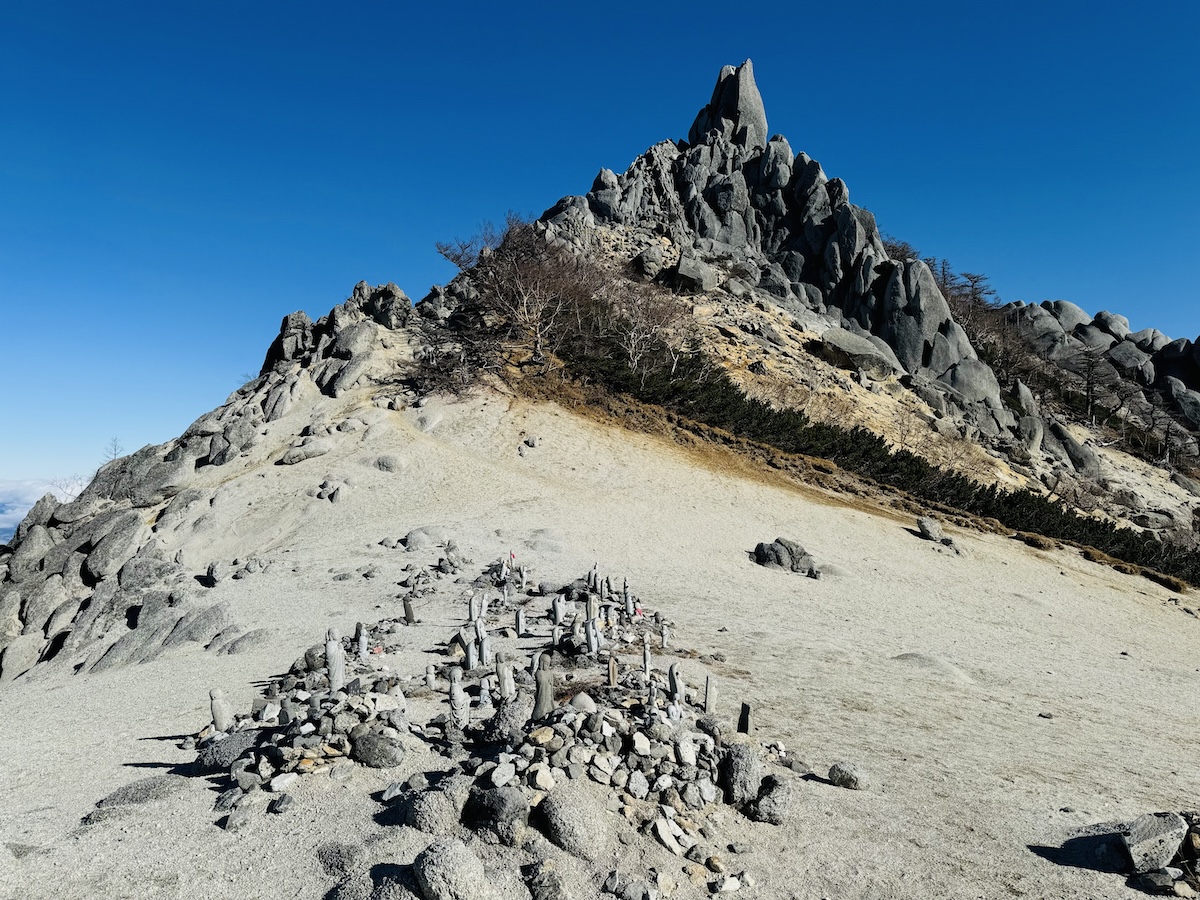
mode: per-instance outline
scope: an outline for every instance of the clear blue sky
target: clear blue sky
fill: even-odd
[[[600,166],[621,171],[652,142],[683,137],[722,65],[752,57],[771,127],[848,182],[852,200],[875,211],[882,229],[966,270],[988,273],[1004,299],[1068,298],[1091,311],[1107,308],[1180,337],[1200,334],[1194,265],[1200,240],[1198,3],[1174,0],[1153,4],[1060,3],[634,4],[221,3],[56,3],[50,0],[0,11],[0,357],[6,388],[0,432],[0,481],[46,479],[94,469],[113,435],[129,450],[175,436],[257,370],[282,316],[298,308],[318,317],[347,296],[356,281],[395,281],[416,300],[453,273],[433,250],[433,241],[467,234],[510,209],[537,214],[566,194],[586,192]]]

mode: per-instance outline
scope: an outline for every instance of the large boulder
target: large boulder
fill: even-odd
[[[867,338],[842,328],[829,328],[820,337],[822,355],[837,365],[851,367],[881,381],[891,375],[903,373],[903,368],[890,348],[885,343],[882,348]]]

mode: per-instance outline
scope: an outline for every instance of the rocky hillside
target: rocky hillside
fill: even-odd
[[[850,202],[848,187],[779,135],[771,136],[750,63],[724,69],[684,141],[657,143],[620,175],[602,169],[587,195],[564,197],[533,224],[511,228],[505,240],[461,256],[463,274],[414,305],[395,285],[358,285],[350,298],[314,324],[304,313],[289,314],[268,352],[260,375],[178,438],[107,464],[78,499],[61,505],[48,495],[34,507],[0,556],[0,679],[12,680],[39,662],[56,661],[82,673],[149,658],[186,641],[225,651],[246,638],[231,609],[206,601],[205,586],[256,571],[250,548],[206,525],[241,477],[322,456],[366,427],[360,416],[328,420],[324,400],[365,395],[374,407],[396,410],[419,404],[432,388],[520,380],[529,376],[517,348],[565,378],[609,379],[612,390],[662,390],[657,401],[670,406],[699,385],[689,372],[720,370],[743,399],[758,411],[743,436],[791,451],[823,456],[929,501],[998,519],[1014,530],[1059,529],[1051,535],[1094,544],[1131,562],[1187,574],[1173,548],[1189,549],[1199,488],[1189,476],[1125,454],[1098,430],[1055,397],[1036,396],[1020,375],[1053,367],[1085,380],[1090,404],[1109,409],[1109,426],[1164,432],[1177,464],[1195,458],[1192,428],[1200,421],[1200,357],[1191,341],[1171,341],[1154,330],[1132,334],[1120,315],[1087,315],[1066,302],[988,310],[1012,327],[1037,362],[996,373],[959,323],[925,261],[890,258],[872,213]],[[742,419],[695,406],[678,411],[738,432]],[[1032,492],[1036,514],[1004,515],[1033,501],[1008,501],[1000,489]],[[314,496],[337,501],[339,487],[314,486]],[[671,357],[669,370],[643,363],[657,353]],[[601,371],[597,359],[628,363]],[[591,324],[568,334],[567,320]],[[638,350],[636,325],[649,335]],[[826,428],[811,441],[813,423]]]

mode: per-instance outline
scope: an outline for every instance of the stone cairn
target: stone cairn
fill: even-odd
[[[568,782],[589,780],[608,789],[608,807],[629,824],[687,862],[685,870],[696,885],[723,893],[754,884],[752,875],[733,871],[718,847],[720,836],[708,813],[728,803],[755,821],[782,824],[792,802],[791,775],[808,771],[775,741],[761,749],[719,719],[713,677],[702,688],[687,683],[678,660],[698,656],[680,645],[680,633],[659,614],[650,615],[624,579],[619,590],[595,568],[566,587],[532,584],[527,570],[507,558],[486,568],[463,599],[464,621],[445,644],[446,662],[407,677],[385,670],[376,657],[415,620],[413,600],[430,590],[430,579],[416,572],[400,584],[408,588],[401,618],[358,625],[354,638],[342,638],[334,628],[283,675],[270,681],[248,714],[234,714],[220,689],[212,691],[213,722],[193,740],[199,772],[228,771],[231,784],[216,801],[216,811],[229,813],[224,827],[236,830],[252,816],[246,799],[263,790],[274,796],[267,810],[282,813],[292,802],[287,790],[304,774],[349,780],[356,763],[381,769],[401,763],[405,741],[420,740],[453,763],[432,785],[427,772],[390,786],[383,794],[397,821],[437,834],[445,827],[429,820],[432,807],[462,823],[514,844],[530,820],[531,809],[553,810],[558,790]],[[613,872],[600,889],[621,896],[654,896],[665,887],[652,870],[643,886]],[[563,849],[586,856],[587,850],[557,827],[550,812],[532,818]],[[444,710],[420,725],[409,721],[407,697],[438,700]],[[524,652],[495,652],[493,641],[525,642]],[[742,704],[740,728],[749,732],[749,704]],[[529,607],[548,596],[550,605],[538,615]]]

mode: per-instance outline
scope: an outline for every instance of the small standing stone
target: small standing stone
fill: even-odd
[[[525,611],[522,607],[516,610],[515,617],[515,629],[518,637],[525,635],[527,631],[526,626],[526,616]]]
[[[534,709],[531,717],[535,720],[540,720],[546,717],[554,708],[554,674],[546,669],[539,669],[536,674],[536,689]]]
[[[345,656],[338,631],[334,627],[327,630],[326,651],[326,660],[330,691],[335,693],[343,688],[345,684]]]
[[[368,657],[368,631],[366,625],[359,621],[356,625],[356,643],[359,660],[365,662]]]
[[[705,701],[704,710],[707,715],[711,715],[715,713],[716,695],[715,682],[713,676],[709,675],[706,678]]]
[[[416,624],[417,620],[411,598],[405,597],[403,600],[404,615],[406,624],[411,625]]]
[[[426,665],[426,685],[428,690],[434,690],[436,683],[436,670],[433,664]]]
[[[751,728],[751,706],[749,702],[742,702],[737,729],[737,733],[750,734]]]
[[[618,666],[616,657],[610,655],[608,662],[608,684],[610,688],[614,688],[618,686]]]
[[[210,693],[210,709],[215,729],[220,732],[228,732],[234,722],[234,715],[232,706],[228,700],[224,691],[220,689],[212,689]]]
[[[508,663],[501,663],[498,659],[496,664],[497,672],[498,688],[501,699],[505,701],[510,700],[516,695],[515,680],[512,665]]]

